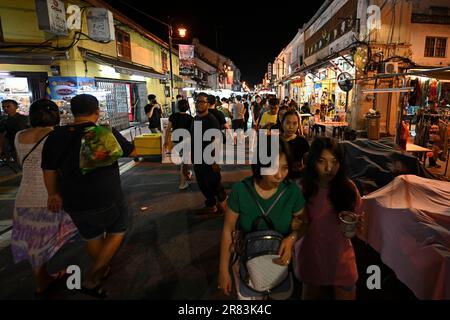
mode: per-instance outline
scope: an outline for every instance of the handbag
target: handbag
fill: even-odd
[[[23,158],[22,161],[22,166],[25,161],[38,146],[49,136],[51,132],[49,132],[43,136],[32,148]]]

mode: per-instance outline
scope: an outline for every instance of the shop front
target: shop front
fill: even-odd
[[[28,115],[30,106],[33,101],[47,96],[46,88],[47,86],[48,76],[46,72],[24,72],[6,71],[2,70],[2,65],[0,65],[0,101],[7,99],[11,99],[17,101],[19,106],[19,113],[26,115]]]
[[[167,79],[167,76],[156,71],[152,68],[134,63],[121,60],[84,49],[81,49],[88,70],[95,70],[95,72],[89,72],[94,80],[96,89],[100,103],[104,108],[108,115],[110,124],[117,129],[124,129],[129,127],[131,123],[143,122],[147,121],[147,119],[144,108],[148,101],[147,97],[149,93],[155,93],[159,99],[163,98],[156,89],[163,86],[160,82]]]

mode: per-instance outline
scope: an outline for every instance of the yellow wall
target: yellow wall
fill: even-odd
[[[5,42],[21,42],[38,44],[52,38],[53,42],[46,43],[55,46],[63,47],[71,43],[75,36],[75,32],[70,32],[68,36],[56,37],[51,34],[39,30],[34,0],[0,0],[0,15]],[[87,71],[78,47],[83,48],[117,58],[116,41],[105,44],[89,40],[80,40],[77,45],[69,50],[69,60],[61,60],[57,62],[61,71],[61,76],[98,77],[127,80],[134,80],[132,76],[113,73],[113,68],[102,66],[90,61],[87,64]],[[116,27],[130,34],[132,62],[150,67],[162,74],[161,50],[168,51],[155,42],[146,38],[133,30],[115,20]],[[148,92],[156,94],[161,103],[169,103],[169,99],[165,99],[164,86],[158,79],[146,79]],[[49,66],[0,65],[0,70],[7,71],[34,71],[47,72],[51,75]],[[174,74],[179,75],[179,63],[178,56],[172,54]],[[82,33],[88,34],[85,12],[82,12]],[[75,4],[81,7],[86,6],[86,2],[78,0],[72,0],[69,4]],[[67,8],[70,1],[64,1]]]
[[[9,64],[0,64],[0,72],[2,71],[17,72],[47,72],[49,76],[51,73],[50,66],[36,65],[29,65]]]

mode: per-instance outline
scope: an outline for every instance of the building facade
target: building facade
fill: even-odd
[[[322,104],[334,103],[338,112],[344,112],[353,129],[365,129],[365,116],[369,109],[377,110],[380,114],[380,132],[389,135],[395,135],[399,123],[411,80],[423,79],[423,85],[438,89],[439,93],[446,90],[446,79],[450,78],[445,70],[450,64],[448,39],[450,35],[450,4],[444,0],[411,1],[353,0],[330,0],[325,2],[312,18],[302,28],[289,45],[280,52],[274,63],[274,72],[277,72],[275,86],[280,97],[287,95],[301,103],[308,102],[312,105],[312,112]],[[444,70],[432,73],[427,68],[440,68]],[[350,86],[340,86],[338,82],[347,80]],[[422,96],[422,105],[431,99]],[[300,63],[300,54],[296,47],[302,49],[302,63]],[[415,72],[423,77],[410,76]]]
[[[67,108],[68,102],[75,95],[81,93],[90,93],[97,97],[111,124],[118,129],[126,128],[133,122],[147,121],[143,107],[147,102],[147,94],[154,93],[163,105],[170,105],[169,52],[167,44],[107,4],[99,0],[75,1],[68,2],[60,0],[52,1],[57,8],[60,32],[42,26],[52,9],[45,8],[47,1],[33,0],[16,1],[4,0],[0,5],[1,32],[0,39],[0,99],[15,98],[20,102],[22,112],[27,114],[27,109],[33,100],[44,97],[49,97],[57,102],[63,108]],[[175,81],[175,91],[184,86],[178,74],[178,55],[173,51],[172,56]],[[93,23],[99,19],[107,19],[101,21],[104,29],[96,30]],[[91,37],[105,34],[109,34],[105,40],[95,40]]]

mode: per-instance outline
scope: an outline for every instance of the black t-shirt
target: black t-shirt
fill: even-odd
[[[194,119],[190,132],[191,136],[191,153],[192,163],[194,163],[195,145],[202,144],[202,154],[206,147],[212,143],[214,139],[209,140],[211,141],[203,141],[203,137],[205,132],[210,129],[220,129],[221,127],[219,123],[215,117],[210,113],[205,116],[201,117],[197,115]],[[201,122],[202,125],[201,136],[195,136],[194,132],[195,124]]]
[[[192,126],[193,118],[191,115],[183,113],[173,113],[175,114],[170,115],[169,120],[172,124],[172,130],[183,129],[190,131]],[[181,140],[175,142],[179,142],[183,139],[179,139]]]
[[[301,176],[301,172],[297,170],[297,163],[302,162],[304,158],[304,156],[309,150],[309,144],[307,140],[303,137],[302,136],[298,136],[294,139],[289,141],[288,142],[294,163],[294,168],[291,169],[289,176],[294,179],[302,177]]]
[[[27,116],[17,113],[13,116],[12,117],[8,116],[0,125],[0,132],[5,132],[5,138],[7,139],[10,144],[14,144],[14,141],[16,133],[29,127],[29,121]]]
[[[216,118],[219,123],[220,127],[220,129],[223,129],[225,124],[226,124],[226,120],[224,114],[218,110],[216,109],[208,109],[209,113],[213,115]]]
[[[158,105],[155,105],[151,118],[149,118],[149,128],[159,128],[160,130],[160,125],[161,125],[160,121],[162,113],[161,109],[156,106]],[[149,104],[147,104],[144,108],[145,113],[148,114],[151,110],[153,105]]]
[[[302,136],[298,136],[294,139],[289,141],[288,142],[293,158],[293,160],[298,162],[302,160],[304,156],[309,150],[309,144],[307,140]]]
[[[63,206],[66,211],[77,211],[104,208],[110,205],[122,197],[122,192],[118,162],[116,162],[110,166],[96,169],[93,171],[84,175],[81,172],[79,163],[81,143],[85,128],[95,125],[94,123],[81,123],[81,124],[58,127],[50,134],[45,143],[42,153],[42,169],[47,170],[54,170],[58,171],[60,192],[63,199]],[[124,138],[114,127],[112,131],[123,151],[123,156],[128,156],[134,149],[133,145]]]

